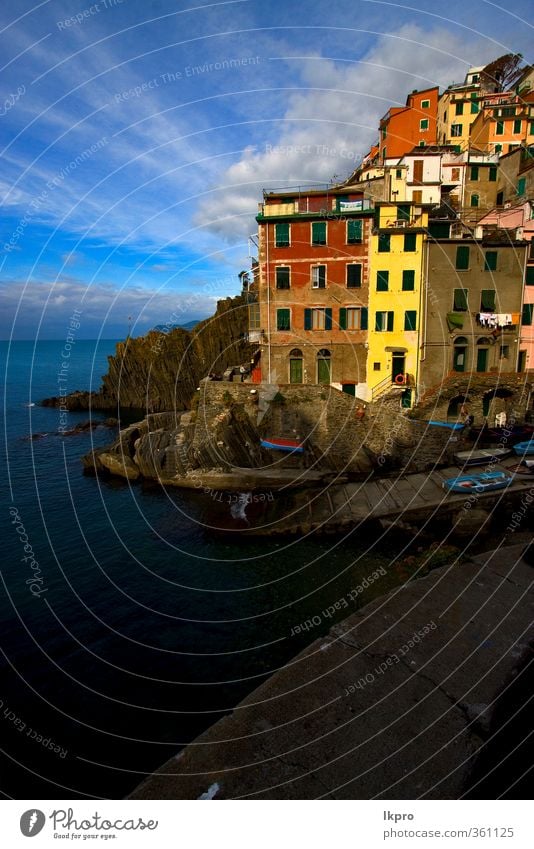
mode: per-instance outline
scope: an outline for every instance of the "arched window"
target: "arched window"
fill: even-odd
[[[303,383],[303,355],[301,350],[295,348],[290,351],[289,356],[289,382],[295,384]]]
[[[331,352],[327,349],[320,349],[317,354],[317,382],[321,384],[330,384],[331,380]]]
[[[453,364],[453,371],[458,372],[464,372],[466,368],[468,345],[468,338],[461,336],[454,339]]]

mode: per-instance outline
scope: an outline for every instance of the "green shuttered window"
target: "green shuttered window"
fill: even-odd
[[[348,289],[349,288],[361,288],[362,272],[362,266],[359,264],[347,264],[346,279]]]
[[[351,244],[360,243],[362,242],[362,220],[349,220],[347,223],[347,243]]]
[[[290,330],[290,310],[285,308],[283,309],[277,309],[277,330],[279,331]]]
[[[453,310],[456,311],[467,311],[468,307],[468,290],[464,289],[454,289]]]
[[[456,250],[456,261],[455,268],[458,270],[467,270],[469,267],[469,246],[458,246]]]
[[[416,331],[416,318],[417,314],[415,310],[405,311],[404,326],[404,331]]]
[[[280,267],[276,267],[276,289],[290,289],[290,267]]]
[[[403,270],[402,275],[402,291],[414,291],[415,287],[415,270]]]
[[[525,278],[526,285],[533,286],[534,286],[534,266],[527,266],[526,273],[526,280]]]
[[[534,310],[534,304],[524,304],[522,314],[522,325],[532,325],[533,316]]]
[[[484,270],[487,271],[495,271],[497,268],[497,259],[498,251],[486,251],[485,255],[485,259]]]
[[[495,290],[482,290],[481,297],[480,312],[495,312]]]
[[[289,223],[280,223],[275,225],[275,247],[286,247],[290,245],[290,227]]]
[[[390,242],[391,238],[390,234],[379,234],[378,239],[378,252],[390,252]]]
[[[388,291],[389,285],[389,271],[385,270],[377,271],[376,291]]]
[[[408,233],[404,235],[404,252],[416,252],[416,239],[417,237],[415,233]]]
[[[326,245],[326,222],[313,222],[312,225],[312,245]]]

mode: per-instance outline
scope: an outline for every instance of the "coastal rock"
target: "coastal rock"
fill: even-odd
[[[139,469],[129,457],[103,452],[98,455],[98,459],[101,469],[107,470],[110,474],[119,476],[131,480],[136,480],[140,477],[140,473]]]

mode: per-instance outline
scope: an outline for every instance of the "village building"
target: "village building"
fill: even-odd
[[[427,146],[437,143],[437,115],[439,88],[433,87],[419,91],[415,91],[408,95],[405,106],[397,107],[391,107],[381,120],[379,127],[379,161],[384,164],[388,159],[397,159],[417,146]]]

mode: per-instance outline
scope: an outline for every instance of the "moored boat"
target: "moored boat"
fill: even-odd
[[[527,441],[518,443],[512,447],[515,454],[519,456],[534,455],[534,439]]]
[[[495,471],[454,477],[443,482],[443,487],[446,491],[459,493],[474,492],[480,493],[504,488],[513,482],[513,477],[506,473],[499,471]]]
[[[462,451],[455,454],[454,458],[458,465],[470,467],[487,463],[495,463],[511,455],[511,450],[503,447],[490,448],[476,449],[469,451]]]
[[[260,441],[262,447],[273,450],[298,453],[303,453],[304,447],[302,443],[297,440],[280,438],[273,438],[269,439],[265,438]]]

